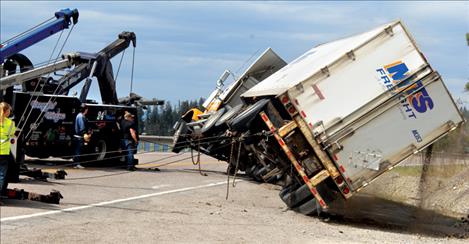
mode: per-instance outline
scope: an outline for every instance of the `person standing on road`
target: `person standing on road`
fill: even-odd
[[[84,168],[80,163],[81,155],[85,140],[84,138],[88,131],[87,120],[86,116],[88,112],[88,107],[84,104],[83,104],[80,109],[80,114],[79,112],[75,119],[74,132],[74,136],[73,140],[75,145],[74,146],[75,150],[74,151],[74,155],[73,159],[74,163],[75,163],[74,168],[78,168],[80,169]]]
[[[1,102],[0,105],[0,192],[2,196],[5,191],[7,187],[8,181],[7,183],[6,176],[10,159],[11,161],[10,152],[11,146],[14,135],[16,129],[14,121],[8,118],[11,112],[11,106],[5,102]]]
[[[127,111],[124,112],[124,118],[121,122],[120,128],[122,129],[123,138],[121,142],[123,151],[125,150],[127,165],[127,170],[133,171],[137,169],[136,168],[134,162],[134,150],[136,149],[138,142],[138,134],[135,122],[135,116]]]

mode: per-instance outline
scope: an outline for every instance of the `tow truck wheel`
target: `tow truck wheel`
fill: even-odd
[[[105,159],[107,150],[107,145],[105,140],[101,139],[97,141],[95,147],[94,146],[94,150],[96,157],[96,161],[101,161]]]

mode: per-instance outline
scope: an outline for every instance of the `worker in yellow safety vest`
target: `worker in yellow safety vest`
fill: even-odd
[[[1,102],[0,105],[0,193],[4,193],[7,186],[6,175],[10,158],[10,150],[16,128],[15,127],[14,121],[8,118],[11,112],[11,106],[5,102]]]

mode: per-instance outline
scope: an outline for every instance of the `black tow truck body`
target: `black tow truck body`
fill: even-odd
[[[82,104],[79,98],[62,95],[46,95],[35,96],[33,100],[28,104],[32,95],[24,92],[14,92],[14,100],[12,104],[16,118],[20,118],[24,111],[31,111],[31,118],[43,117],[36,123],[30,123],[23,129],[31,132],[23,131],[25,137],[18,149],[27,156],[40,158],[57,157],[68,159],[74,154],[73,140],[75,119],[80,110]],[[135,115],[137,111],[136,107],[132,106],[89,103],[85,103],[88,108],[88,126],[92,131],[92,135],[90,141],[85,145],[83,153],[84,155],[83,160],[88,161],[100,161],[106,159],[114,159],[118,160],[121,135],[118,129],[117,125],[125,110]]]
[[[39,76],[33,79],[24,80],[18,79],[21,84],[15,83],[16,87],[21,85],[21,89],[7,89],[4,99],[12,105],[18,130],[18,136],[16,145],[12,147],[12,152],[15,157],[15,161],[21,163],[25,155],[38,158],[59,157],[67,159],[72,158],[74,154],[73,140],[75,119],[84,103],[88,108],[88,126],[92,131],[91,140],[85,144],[82,161],[95,162],[106,160],[114,160],[111,162],[118,162],[122,154],[120,147],[120,140],[122,136],[118,129],[118,123],[125,111],[137,115],[136,101],[130,100],[119,101],[116,91],[116,85],[111,62],[112,58],[126,49],[132,43],[136,47],[136,35],[132,32],[122,32],[115,41],[96,53],[87,53],[81,52],[75,53],[76,58],[73,62],[73,67],[56,80],[50,77]],[[87,98],[88,93],[91,86],[93,76],[98,82],[102,103],[100,104]],[[34,67],[29,66],[26,71],[21,63],[14,63],[5,70],[11,75],[15,74],[16,66],[19,66],[22,73],[28,71],[34,71]],[[83,87],[79,96],[72,96],[68,95],[71,89],[83,82]]]

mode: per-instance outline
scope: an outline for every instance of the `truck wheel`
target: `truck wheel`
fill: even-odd
[[[294,208],[304,203],[306,199],[309,199],[314,198],[312,194],[306,184],[303,184],[303,185],[295,190],[290,192],[283,195],[283,197],[281,196],[282,201],[290,208]]]
[[[283,187],[283,188],[279,193],[280,198],[282,198],[283,199],[286,194],[290,193],[295,186],[294,184],[287,186]]]
[[[221,118],[224,113],[226,109],[224,108],[222,108],[220,109],[211,115],[210,116],[204,124],[201,130],[202,135],[203,134],[213,133],[216,131],[211,128],[215,129],[214,127],[216,122]]]
[[[253,174],[257,181],[262,182],[266,182],[263,178],[262,176],[266,174],[269,170],[269,166],[264,166],[260,165],[260,168],[259,168],[253,172]]]
[[[101,161],[105,159],[107,151],[107,144],[105,140],[103,139],[101,139],[97,141],[94,147],[94,151],[96,156],[96,161]]]
[[[232,108],[225,112],[223,116],[221,116],[219,120],[215,123],[215,126],[218,127],[222,125],[232,118],[241,111],[241,110],[243,106],[244,105],[240,104]]]
[[[230,128],[235,131],[242,132],[246,131],[251,128],[250,127],[251,123],[258,114],[264,107],[269,101],[268,99],[263,99],[248,107],[242,112],[233,119],[229,125]]]
[[[305,215],[311,215],[317,213],[319,213],[321,209],[320,205],[318,204],[316,199],[314,198],[295,208],[292,209],[295,211],[301,213]]]
[[[252,178],[255,179],[254,174],[253,176],[253,172],[257,169],[257,164],[253,164],[255,165],[251,165],[247,167],[245,171],[246,175],[247,175]]]

